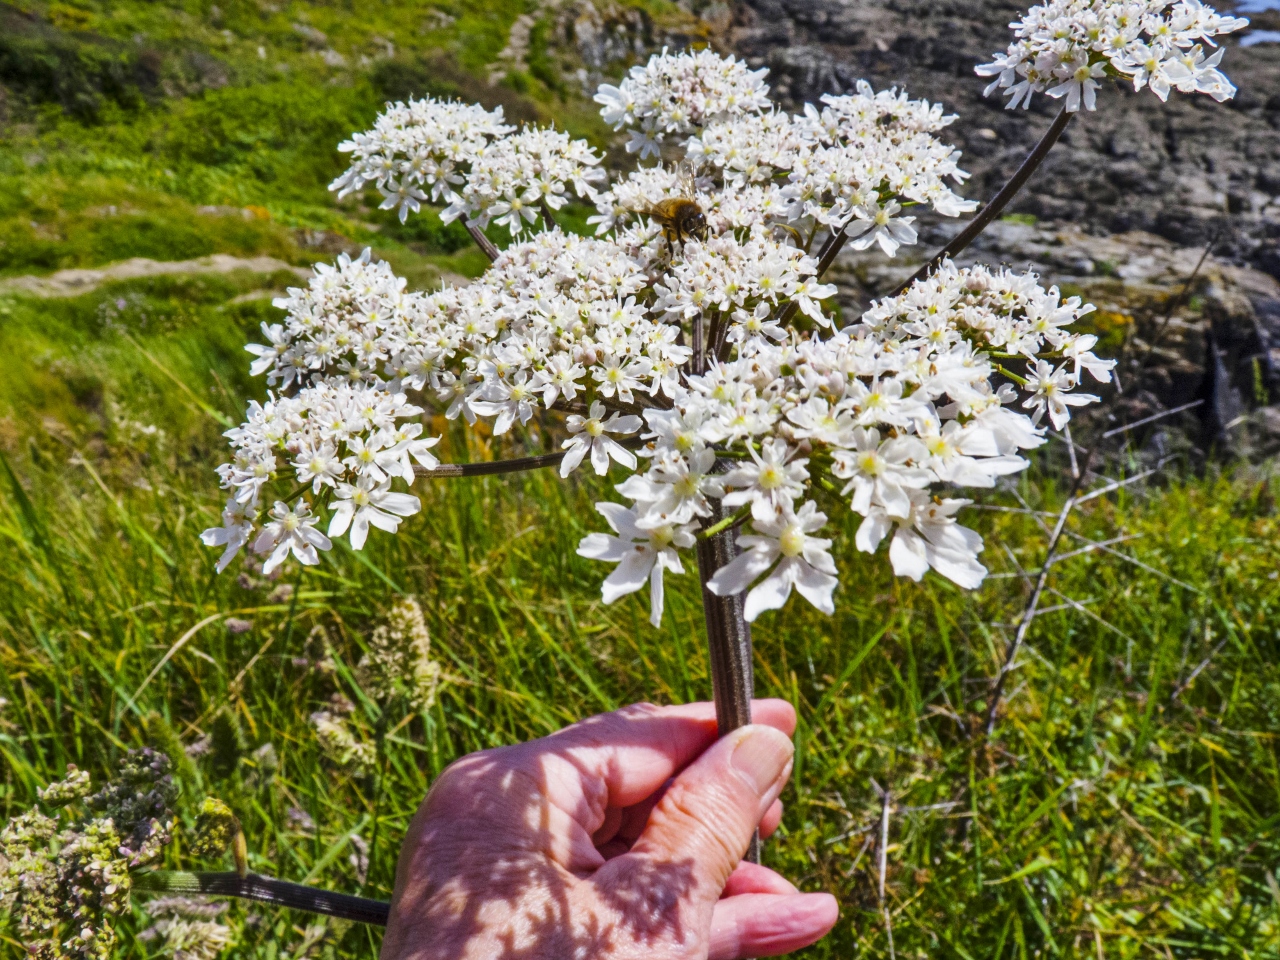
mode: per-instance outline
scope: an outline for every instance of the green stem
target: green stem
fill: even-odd
[[[743,522],[750,514],[752,508],[748,505],[743,507],[735,514],[725,518],[711,526],[703,529],[696,535],[700,539],[709,539],[726,530]]]
[[[1010,371],[1001,364],[995,364],[995,370],[1004,376],[1012,380],[1025,388],[1029,382],[1026,379]]]

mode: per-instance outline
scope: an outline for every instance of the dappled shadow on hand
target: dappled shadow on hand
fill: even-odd
[[[490,957],[505,960],[567,960],[608,954],[658,956],[689,952],[705,923],[693,922],[709,897],[698,897],[699,873],[691,857],[660,862],[627,854],[639,830],[626,825],[645,821],[651,799],[626,810],[607,810],[604,782],[584,767],[579,756],[596,742],[620,755],[629,746],[650,746],[656,741],[651,719],[641,712],[592,718],[576,726],[572,744],[555,738],[474,754],[455,763],[437,781],[411,827],[402,848],[392,920],[382,952],[383,960],[454,960],[465,957]]]

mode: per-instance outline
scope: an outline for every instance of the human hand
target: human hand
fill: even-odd
[[[781,821],[779,795],[791,771],[795,713],[783,700],[758,700],[753,703],[753,724],[718,740],[714,709],[709,702],[664,708],[643,704],[588,719],[537,741],[472,754],[451,765],[436,781],[414,819],[403,844],[381,960],[731,960],[787,953],[817,941],[829,931],[839,915],[835,899],[827,894],[803,894],[776,872],[741,860],[757,825],[765,836]]]

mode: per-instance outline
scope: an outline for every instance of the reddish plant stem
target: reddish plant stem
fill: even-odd
[[[242,876],[235,872],[217,873],[197,873],[156,871],[133,876],[134,888],[137,892],[231,897],[256,901],[377,926],[386,926],[389,915],[390,903],[330,891],[252,873]]]
[[[744,615],[745,596],[741,594],[725,597],[717,596],[706,586],[714,573],[737,556],[737,530],[731,527],[699,542],[696,546],[708,643],[713,689],[719,732],[723,736],[752,722],[751,706],[754,690],[753,657],[751,631]],[[724,519],[723,509],[718,500],[711,499],[712,516],[705,518],[705,526],[712,526]],[[760,859],[760,838],[756,833],[744,859],[757,864]],[[717,468],[728,468],[722,461]]]
[[[968,226],[912,276],[893,290],[889,296],[898,296],[913,283],[926,278],[946,260],[957,255],[969,246],[1004,210],[1046,158],[1074,116],[1064,107],[1052,124],[1013,176],[977,215]]]
[[[491,262],[496,261],[500,252],[496,247],[484,234],[476,225],[464,222],[465,227],[476,244]]]

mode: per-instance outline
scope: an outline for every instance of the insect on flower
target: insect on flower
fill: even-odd
[[[695,169],[690,162],[681,163],[679,171],[681,196],[665,198],[637,211],[649,217],[661,226],[670,249],[674,250],[674,245],[690,238],[705,241],[708,230],[706,213],[696,200],[696,188]]]

